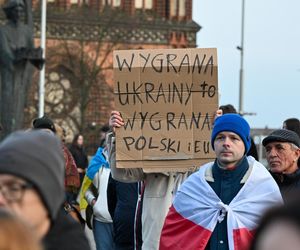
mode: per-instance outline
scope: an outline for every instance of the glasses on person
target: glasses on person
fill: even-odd
[[[9,184],[0,185],[0,193],[2,194],[6,201],[11,202],[18,202],[23,199],[24,194],[26,189],[32,189],[33,187],[33,185],[29,183],[7,183]]]

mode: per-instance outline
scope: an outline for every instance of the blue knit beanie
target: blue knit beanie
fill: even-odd
[[[243,117],[238,114],[224,114],[216,119],[214,125],[213,132],[212,130],[211,141],[212,147],[214,150],[214,141],[216,137],[220,132],[225,131],[233,132],[239,135],[243,141],[245,146],[245,155],[249,150],[251,145],[250,132],[250,127],[248,123]]]

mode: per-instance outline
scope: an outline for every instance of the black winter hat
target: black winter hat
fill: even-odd
[[[272,142],[289,142],[294,144],[298,147],[300,147],[300,139],[298,135],[293,131],[284,129],[279,129],[274,131],[273,131],[270,135],[263,139],[262,143],[264,147],[265,146],[269,143]]]
[[[33,122],[33,128],[37,129],[41,129],[46,128],[44,129],[49,129],[55,133],[56,133],[55,125],[54,124],[52,120],[46,116],[44,116],[40,118],[36,118]]]
[[[54,135],[42,130],[33,130],[25,132],[23,131],[14,132],[1,142],[0,147],[0,173],[5,174],[10,174],[21,178],[33,184],[45,205],[52,221],[56,218],[58,212],[65,198],[64,191],[64,182],[65,164],[61,146],[61,141]]]

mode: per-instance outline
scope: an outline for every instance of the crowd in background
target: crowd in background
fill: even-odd
[[[115,148],[115,130],[125,124],[119,111],[112,111],[108,125],[103,126],[99,132],[99,147],[93,156],[88,157],[85,150],[84,134],[77,133],[69,145],[65,142],[66,130],[46,116],[34,120],[31,129],[12,133],[0,143],[0,227],[1,233],[0,248],[11,249],[59,249],[90,249],[89,243],[85,235],[88,227],[92,232],[97,250],[104,249],[128,250],[133,249],[235,249],[232,244],[239,244],[244,249],[287,249],[287,240],[280,239],[280,235],[287,235],[291,246],[300,244],[298,237],[300,230],[299,196],[300,188],[300,122],[296,117],[283,121],[282,128],[272,132],[262,142],[265,148],[268,166],[264,166],[258,162],[257,152],[253,140],[250,136],[250,127],[246,120],[238,114],[232,105],[222,105],[218,111],[211,136],[211,144],[216,154],[216,161],[186,172],[145,173],[142,168],[126,169],[116,169]],[[241,233],[238,237],[231,233],[231,229]],[[228,158],[234,159],[229,163]],[[19,233],[13,234],[14,230]]]

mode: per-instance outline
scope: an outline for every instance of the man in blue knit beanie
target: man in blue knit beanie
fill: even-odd
[[[245,147],[245,151],[244,154],[246,154],[249,150],[251,146],[250,131],[250,127],[246,120],[241,116],[237,114],[226,114],[219,117],[215,120],[214,126],[211,137],[211,144],[213,149],[215,150],[214,146],[214,142],[216,138],[216,137],[220,132],[227,131],[232,132],[236,134],[241,138],[243,142]]]
[[[252,157],[246,155],[250,147],[250,127],[247,121],[241,116],[237,114],[226,114],[216,118],[211,137],[212,147],[216,154],[216,161],[208,163],[201,167],[199,171],[191,175],[181,186],[176,195],[165,221],[160,240],[160,249],[212,249],[248,249],[260,218],[264,211],[270,207],[282,202],[282,198],[278,187],[266,168]]]

